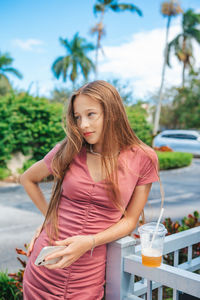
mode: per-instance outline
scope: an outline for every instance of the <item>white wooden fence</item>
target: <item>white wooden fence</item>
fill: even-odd
[[[108,244],[106,277],[106,300],[138,300],[143,299],[152,300],[152,290],[158,287],[158,300],[164,300],[163,295],[163,285],[173,288],[173,300],[179,300],[179,291],[196,297],[200,299],[200,275],[192,272],[200,269],[200,257],[192,259],[192,246],[200,241],[200,226],[182,232],[167,236],[165,239],[163,254],[174,253],[174,261],[173,266],[163,264],[159,267],[155,268],[146,267],[142,265],[141,250],[141,246],[136,244],[136,240],[129,236]],[[188,246],[187,262],[179,264],[179,250]],[[142,277],[142,280],[135,282],[135,275]]]

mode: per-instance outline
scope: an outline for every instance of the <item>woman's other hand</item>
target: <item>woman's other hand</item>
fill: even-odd
[[[55,264],[50,264],[45,265],[46,268],[51,269],[63,268],[68,267],[74,262],[78,260],[82,255],[94,247],[94,239],[92,236],[86,235],[78,235],[76,236],[70,237],[64,240],[60,241],[56,241],[55,244],[57,246],[66,246],[65,250],[60,250],[52,254],[45,257],[45,261],[47,261],[54,258],[61,257],[61,259]]]
[[[33,249],[34,244],[36,240],[40,234],[42,229],[42,225],[40,225],[36,230],[34,235],[33,238],[32,238],[28,248],[27,256],[31,256],[30,255]]]

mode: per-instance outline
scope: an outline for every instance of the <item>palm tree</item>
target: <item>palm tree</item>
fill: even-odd
[[[95,5],[94,6],[94,14],[100,13],[100,20],[91,30],[91,34],[97,33],[96,55],[95,67],[96,79],[98,76],[98,55],[100,47],[102,50],[101,43],[102,36],[105,35],[105,28],[103,22],[104,17],[105,13],[109,10],[111,10],[115,12],[123,12],[129,10],[127,11],[135,12],[140,16],[142,16],[142,11],[136,6],[132,4],[118,3],[118,0],[97,0]]]
[[[156,135],[158,130],[159,124],[160,115],[162,100],[164,83],[166,66],[167,65],[168,47],[168,39],[170,26],[172,17],[174,17],[183,12],[177,0],[170,0],[170,1],[164,2],[162,3],[161,8],[161,12],[164,17],[167,17],[167,19],[166,33],[165,44],[164,59],[163,63],[161,79],[161,82],[158,95],[158,102],[156,108],[155,118],[154,123],[153,135]]]
[[[56,102],[67,103],[67,102],[71,95],[73,91],[72,90],[65,87],[66,88],[60,87],[62,88],[53,88],[55,89],[51,91],[51,94],[50,99],[52,102]]]
[[[194,63],[193,50],[192,41],[194,40],[198,43],[200,44],[200,30],[198,29],[200,24],[200,14],[198,14],[194,13],[192,9],[187,10],[183,15],[182,26],[182,33],[179,34],[169,43],[168,48],[168,53],[167,60],[168,66],[170,66],[171,67],[169,59],[170,53],[172,49],[179,61],[183,63],[182,78],[182,87],[184,87],[185,79],[185,71],[188,67],[189,71],[193,71],[193,61]]]
[[[22,78],[22,74],[16,69],[10,66],[12,64],[13,60],[10,55],[9,53],[1,53],[0,51],[0,95],[2,95],[6,93],[10,88],[11,90],[11,85],[9,81],[9,79],[7,75],[9,73],[14,75],[20,79]]]
[[[96,52],[95,55],[95,76],[97,80],[98,74],[98,58],[99,50],[101,49],[103,54],[104,54],[103,49],[101,45],[101,41],[102,37],[106,34],[104,25],[102,21],[101,21],[95,25],[95,26],[91,28],[91,31],[90,31],[92,35],[95,34],[97,34]]]
[[[74,88],[75,87],[75,83],[78,77],[80,71],[85,79],[87,80],[89,75],[90,71],[95,69],[95,67],[92,61],[87,55],[88,52],[95,49],[94,45],[92,43],[88,43],[85,38],[79,37],[78,33],[76,33],[71,41],[69,41],[66,39],[59,38],[60,42],[65,48],[67,52],[67,55],[58,57],[54,62],[52,66],[52,70],[54,75],[58,80],[61,75],[63,76],[63,81],[65,82],[68,76],[69,76]]]

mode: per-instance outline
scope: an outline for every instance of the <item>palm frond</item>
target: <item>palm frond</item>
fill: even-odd
[[[58,57],[53,63],[52,68],[51,68],[54,75],[57,79],[60,77],[62,71],[64,59],[63,55],[62,57]]]
[[[196,43],[200,43],[200,30],[195,28],[189,28],[186,32],[188,35],[189,36],[193,38],[198,42]]]
[[[189,9],[184,13],[183,18],[183,20],[182,25],[183,23],[183,28],[186,29],[190,27],[191,28],[193,27],[194,28],[200,24],[200,14],[194,13],[195,12],[191,9]]]
[[[180,41],[182,37],[183,39],[183,34],[179,34],[168,44],[167,51],[167,64],[170,68],[171,67],[170,60],[170,55],[173,48],[174,52],[178,52],[179,50],[180,48],[181,50]]]
[[[96,15],[101,12],[101,13],[104,12],[105,8],[104,5],[99,4],[95,4],[93,8],[93,12],[95,16]]]
[[[62,68],[63,76],[63,81],[65,82],[67,78],[67,73],[70,66],[71,58],[70,56],[66,56],[65,58],[64,56],[63,63],[63,70]]]
[[[9,66],[11,65],[13,61],[13,57],[12,59],[9,53],[4,53],[3,55],[0,51],[0,73],[4,75],[7,78],[5,74],[3,73],[10,73],[14,75],[20,79],[23,77],[21,73],[16,69],[12,67]]]
[[[94,70],[95,70],[95,66],[91,60],[89,58],[85,57],[84,60],[83,58],[80,64],[80,67],[83,73],[86,80],[88,79],[88,76],[91,69]]]
[[[94,14],[97,15],[97,13],[101,13],[99,12],[103,13],[107,10],[106,9],[110,8],[111,3],[112,4],[116,4],[116,1],[114,0],[97,0],[97,3],[94,5],[93,10]]]
[[[119,4],[111,4],[110,7],[113,11],[118,12],[122,12],[127,10],[132,12],[136,12],[139,16],[142,16],[142,11],[136,6],[132,4],[127,4],[121,3]]]
[[[2,68],[2,71],[7,73],[11,73],[18,77],[20,79],[24,78],[23,77],[23,76],[17,69],[13,68],[9,67],[11,68]]]
[[[11,58],[9,53],[4,53],[3,55],[0,51],[0,70],[3,66],[7,66],[11,64],[12,64],[13,60],[13,58]]]
[[[70,53],[71,48],[71,44],[70,43],[67,39],[59,38],[59,40],[62,46],[63,45],[68,53],[69,51]]]
[[[95,46],[91,43],[86,44],[82,45],[82,50],[85,51],[86,54],[88,51],[91,51],[95,49]]]
[[[112,3],[112,2],[116,2],[116,0],[97,0],[97,4],[98,3],[102,5],[108,5]]]

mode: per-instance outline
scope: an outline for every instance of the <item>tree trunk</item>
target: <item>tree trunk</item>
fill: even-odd
[[[101,38],[101,36],[98,31],[97,42],[96,51],[95,66],[95,78],[97,81],[98,77],[98,61],[99,53]],[[101,16],[99,24],[101,23],[103,24],[104,13],[104,9],[101,14]]]
[[[100,42],[99,33],[98,31],[97,42],[96,50],[95,65],[95,78],[97,81],[98,77],[98,57],[100,46]]]
[[[73,91],[75,91],[75,79],[74,81],[73,79],[72,84]]]
[[[171,16],[168,17],[166,32],[165,50],[164,51],[164,60],[163,64],[162,71],[161,83],[158,96],[158,102],[156,107],[156,111],[154,123],[153,135],[155,136],[156,135],[159,128],[160,113],[161,109],[162,100],[163,94],[163,90],[165,75],[166,66],[167,62],[168,46],[168,39],[170,24],[171,20]]]
[[[182,77],[182,88],[184,88],[185,80],[185,72],[186,66],[184,62],[183,64]]]
[[[183,60],[183,64],[182,77],[182,88],[184,88],[185,80],[185,74],[186,64],[186,60],[187,59]],[[186,37],[184,36],[182,48],[183,52],[184,53],[186,46]]]

